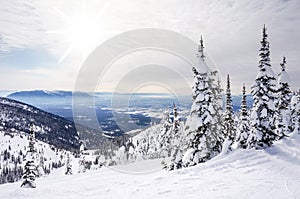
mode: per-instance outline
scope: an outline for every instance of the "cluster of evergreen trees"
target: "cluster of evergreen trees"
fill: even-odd
[[[246,143],[242,144],[243,147],[261,149],[272,145],[275,141],[287,136],[294,131],[298,134],[299,130],[297,127],[299,122],[299,105],[298,96],[300,94],[294,93],[294,98],[298,99],[294,102],[298,105],[294,106],[291,103],[293,95],[290,89],[289,80],[286,70],[286,59],[284,56],[281,64],[281,72],[279,73],[277,81],[271,66],[270,59],[270,45],[267,39],[266,27],[264,25],[263,32],[263,37],[261,42],[259,68],[259,72],[251,89],[251,93],[253,96],[254,102],[249,119],[250,123],[249,127],[250,129]],[[246,140],[245,136],[244,141],[240,139],[240,144]],[[292,117],[298,118],[292,122]],[[244,117],[248,117],[245,113]]]
[[[289,83],[289,79],[286,70],[286,59],[284,56],[281,64],[281,70],[277,79],[272,69],[270,59],[270,46],[265,26],[264,26],[259,54],[260,58],[259,63],[259,72],[251,89],[254,101],[253,108],[249,111],[246,104],[246,90],[243,84],[243,95],[241,105],[241,111],[237,113],[238,117],[237,122],[235,121],[232,104],[229,74],[227,78],[225,109],[222,113],[220,110],[220,105],[218,102],[220,98],[220,88],[214,77],[215,73],[213,72],[200,73],[196,67],[193,68],[194,75],[193,98],[193,102],[190,114],[185,126],[186,142],[185,140],[186,151],[181,160],[182,161],[172,162],[170,169],[174,168],[172,165],[176,164],[176,168],[192,166],[210,159],[223,151],[226,152],[234,147],[246,149],[252,148],[261,149],[271,146],[276,141],[293,133],[299,133],[299,121],[300,115],[299,108],[300,104],[299,97],[299,93],[292,94]],[[197,58],[205,63],[205,57],[203,53],[203,42],[201,37],[199,52]]]
[[[26,161],[24,167],[22,174],[23,181],[21,185],[21,187],[32,188],[36,188],[35,179],[42,176],[47,175],[50,173],[53,168],[59,168],[65,165],[66,165],[66,169],[65,174],[68,175],[72,175],[72,167],[71,162],[70,155],[68,152],[67,155],[66,163],[63,162],[64,156],[61,154],[58,162],[54,161],[53,160],[52,164],[47,167],[43,164],[46,159],[43,154],[44,154],[42,150],[42,152],[38,152],[35,148],[34,132],[35,131],[31,130],[29,136],[29,143],[27,152],[24,160]],[[56,148],[56,156],[58,156],[58,151]],[[51,148],[54,149],[55,151],[55,148]]]
[[[261,47],[259,51],[259,72],[251,88],[251,92],[254,101],[252,109],[247,108],[246,89],[244,84],[242,88],[242,93],[241,110],[235,114],[233,111],[230,83],[230,75],[227,76],[227,82],[225,92],[225,105],[223,111],[222,90],[217,71],[210,71],[206,61],[202,36],[198,47],[197,62],[200,66],[196,66],[192,68],[194,76],[194,85],[192,89],[192,99],[193,101],[190,113],[185,123],[179,120],[177,109],[175,104],[171,115],[167,109],[160,124],[149,128],[140,135],[135,143],[128,143],[121,147],[116,154],[117,163],[129,162],[138,159],[147,159],[171,157],[172,161],[167,167],[170,170],[192,166],[206,161],[221,153],[226,153],[234,148],[251,149],[249,148],[262,149],[271,146],[274,142],[288,136],[292,133],[299,133],[300,123],[300,94],[295,92],[291,93],[288,75],[286,71],[286,59],[284,56],[281,64],[281,70],[277,79],[272,69],[270,59],[270,44],[268,41],[267,29],[264,25],[262,34]],[[200,73],[200,68],[204,66],[209,70]]]
[[[22,151],[21,149],[17,156],[14,155],[16,154],[11,153],[11,148],[9,144],[8,149],[5,149],[0,155],[0,171],[1,169],[0,178],[0,184],[4,184],[5,183],[18,181],[21,177],[23,172],[23,169],[21,165],[24,154],[23,156]],[[14,166],[8,166],[8,163],[12,164]]]
[[[21,144],[13,145],[16,141],[6,140],[1,140],[2,149],[0,152],[0,184],[16,182],[23,179],[22,187],[35,187],[34,180],[37,177],[45,176],[49,174],[54,169],[59,168],[63,166],[70,167],[69,162],[68,161],[64,162],[66,151],[57,149],[53,146],[48,147],[40,143],[38,147],[35,147],[35,139],[33,135],[33,129],[28,136],[29,143],[27,148],[25,145],[22,149]],[[17,133],[16,134],[0,132],[0,136],[8,136],[13,139],[20,140],[24,139],[24,135]],[[45,155],[44,149],[48,150],[47,151],[47,155]],[[70,168],[69,168],[67,173],[70,174]],[[7,146],[7,149],[4,147]],[[46,156],[49,155],[49,157]]]
[[[22,166],[16,165],[13,168],[5,166],[4,167],[1,172],[0,177],[0,184],[8,183],[12,183],[17,181],[21,179],[23,172],[23,170]]]

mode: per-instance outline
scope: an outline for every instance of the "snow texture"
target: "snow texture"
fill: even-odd
[[[270,198],[274,199],[291,198],[300,198],[300,153],[299,149],[300,141],[300,135],[296,135],[291,138],[284,138],[276,143],[271,147],[265,150],[246,150],[238,149],[226,154],[222,154],[205,163],[196,166],[170,172],[163,170],[148,174],[134,176],[105,167],[99,170],[89,171],[85,173],[76,173],[73,175],[64,175],[64,168],[59,169],[45,178],[40,178],[36,179],[37,189],[24,189],[20,188],[20,183],[6,184],[0,186],[0,198],[18,199],[63,198],[71,198],[75,199],[90,198],[123,198],[197,198],[209,198],[213,199],[224,198],[234,198],[253,199]],[[160,164],[159,160],[149,160],[131,164],[126,166],[128,168],[147,167],[151,164]],[[75,166],[78,160],[74,159],[72,164]]]

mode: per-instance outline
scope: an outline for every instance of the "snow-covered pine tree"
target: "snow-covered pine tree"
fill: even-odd
[[[44,175],[45,175],[44,164],[44,152],[42,148],[41,152],[40,150],[38,154],[39,158],[39,163],[37,165],[37,173],[38,175],[36,176],[40,177]]]
[[[196,67],[193,67],[192,69],[194,76],[194,84],[192,88],[192,101],[194,102],[199,93],[198,84],[199,84],[198,77],[199,79],[198,74],[199,73],[196,69]],[[197,53],[196,56],[197,60],[197,64],[200,65],[200,64],[205,62],[204,47],[202,35],[201,36],[197,49]]]
[[[203,39],[202,34],[201,36],[198,47],[198,55],[197,53],[198,58],[199,58],[203,61],[205,61],[204,48]]]
[[[208,72],[207,71],[208,76],[207,77],[213,96],[212,106],[213,106],[216,111],[214,115],[215,125],[211,126],[213,127],[212,132],[216,134],[214,136],[216,139],[216,144],[214,149],[213,150],[218,153],[222,151],[222,147],[224,140],[223,136],[222,136],[221,132],[223,132],[223,120],[222,116],[223,112],[222,103],[223,103],[222,96],[223,89],[222,88],[220,78],[217,70],[211,72],[210,68],[214,68],[214,66],[209,67],[206,62],[206,58],[204,54],[204,48],[202,35],[201,34],[200,44],[198,48],[198,52],[197,56],[198,60],[198,65],[201,60],[206,67]]]
[[[222,94],[223,90],[221,84],[221,82],[219,76],[218,71],[212,71],[210,74],[209,78],[209,82],[211,86],[214,100],[213,101],[213,106],[215,110],[217,110],[214,118],[217,121],[215,127],[216,127],[216,131],[215,129],[214,132],[218,132],[218,134],[216,134],[216,138],[218,138],[218,143],[220,143],[216,146],[220,146],[223,144],[224,140],[222,133],[220,133],[224,131],[223,122],[223,112],[222,103],[223,105]],[[215,149],[220,151],[222,150],[221,146],[219,149]]]
[[[216,101],[216,105],[215,105],[218,109],[219,117],[220,121],[222,119],[221,115],[223,110],[222,106],[223,102],[222,95],[223,90],[221,84],[220,78],[218,77],[217,84],[215,88],[214,89]],[[218,73],[219,72],[215,71],[215,76],[218,76]],[[220,125],[221,127],[223,126],[221,125]]]
[[[182,128],[181,130],[179,115],[175,103],[173,103],[173,114],[172,133],[172,156],[171,163],[168,167],[169,170],[172,170],[182,168],[182,162],[183,148],[182,143],[183,145]]]
[[[37,177],[37,168],[35,164],[35,157],[34,136],[33,127],[32,125],[31,130],[29,136],[29,145],[28,150],[26,156],[26,162],[24,167],[23,180],[21,187],[30,188],[36,188],[35,178]]]
[[[34,143],[35,145],[34,138],[34,133],[33,126],[32,126],[30,131],[29,138],[28,149],[27,153],[33,154],[37,151],[35,151]]]
[[[135,150],[133,145],[130,145],[128,151],[128,162],[134,162],[136,159],[136,155]]]
[[[127,162],[128,152],[126,149],[125,145],[121,146],[117,151],[116,154],[116,158],[117,164],[123,164]]]
[[[80,156],[80,158],[78,164],[79,164],[78,169],[78,173],[85,173],[86,171],[86,162],[85,157],[82,153]]]
[[[252,111],[251,116],[251,133],[249,137],[248,142],[249,146],[258,149],[264,148],[272,145],[277,138],[278,137],[275,132],[275,126],[274,121],[275,107],[274,103],[276,90],[276,79],[272,70],[270,62],[270,56],[269,43],[267,39],[266,27],[264,25],[261,45],[260,52],[259,71],[254,84],[253,83],[251,92],[253,96],[254,102]]]
[[[36,167],[33,160],[27,160],[24,167],[23,179],[24,179],[21,185],[21,187],[30,188],[36,188],[36,186],[35,179],[37,175],[36,171]]]
[[[279,74],[278,82],[278,86],[277,93],[278,91],[278,96],[277,100],[275,104],[276,109],[275,118],[276,133],[279,139],[290,133],[292,129],[291,120],[291,113],[290,106],[291,98],[291,94],[288,75],[286,71],[286,59],[284,56],[281,65],[281,71]]]
[[[84,152],[84,148],[85,150],[84,144],[81,144],[79,154],[78,169],[78,173],[85,173],[86,171],[86,170],[85,163],[86,165],[85,155],[83,154]],[[112,153],[113,153],[111,150],[110,161],[112,158]]]
[[[178,111],[176,106],[174,102],[173,104],[173,116],[172,129],[171,127],[172,133],[172,147],[176,147],[175,148],[178,146],[179,148],[179,144],[181,143],[182,136],[180,130],[180,121]]]
[[[228,139],[228,142],[229,140],[231,144],[230,145],[234,142],[236,134],[235,129],[233,115],[233,111],[231,94],[230,83],[230,78],[228,73],[227,78],[227,82],[226,95],[225,110],[223,122],[224,122],[224,129],[223,131],[224,135],[224,139]]]
[[[222,146],[217,130],[217,119],[216,121],[217,107],[213,105],[215,100],[216,101],[212,86],[212,80],[208,77],[208,73],[199,73],[197,69],[193,66],[193,70],[195,78],[194,87],[198,94],[197,95],[192,105],[189,117],[186,123],[187,141],[188,149],[184,155],[183,160],[183,164],[186,166],[192,166],[205,161],[209,160],[217,154],[221,152]]]
[[[72,171],[72,167],[69,152],[67,155],[66,166],[65,176],[66,175],[72,175],[73,174]]]
[[[222,129],[221,116],[222,111],[221,104],[221,92],[220,81],[216,82],[217,75],[217,71],[210,71],[210,70],[206,63],[203,49],[204,49],[202,36],[198,47],[197,60],[197,66],[192,68],[194,75],[194,82],[192,95],[193,97],[193,102],[190,113],[185,125],[186,137],[186,146],[184,147],[185,153],[183,157],[183,166],[192,166],[201,162],[204,162],[221,152],[223,141],[222,135],[220,133]],[[206,72],[200,73],[196,67],[201,68],[201,64],[205,67]]]
[[[160,128],[158,126],[160,125],[153,125],[153,123],[149,129],[149,148],[147,154],[148,158],[151,159],[159,158],[160,156],[160,141],[159,143]]]
[[[173,160],[169,166],[169,170],[173,170],[176,167],[180,168],[179,167],[191,165],[190,161],[193,161],[193,157],[187,157],[190,158],[183,163],[183,160],[184,156],[191,156],[194,154],[187,154],[187,150],[191,147],[191,143],[194,138],[194,133],[190,132],[191,125],[198,121],[197,118],[200,117],[191,110],[190,115],[187,119],[184,129],[185,135],[185,140],[182,140],[182,144],[181,149],[184,153],[178,158],[177,162],[180,162],[180,164],[175,164]],[[196,102],[197,96],[198,96],[200,91],[199,88],[199,74],[198,70],[194,67],[192,69],[194,76],[194,84],[192,88],[192,101],[194,105],[194,102],[196,107]],[[201,37],[200,43],[198,46],[198,51],[197,56],[198,60],[204,61],[205,55],[204,57],[203,50],[203,45],[202,34]],[[194,149],[190,149],[190,151],[194,152]]]
[[[247,142],[250,132],[249,116],[248,114],[247,105],[246,92],[245,85],[243,85],[242,98],[241,105],[241,109],[239,121],[239,125],[237,129],[237,135],[236,139],[237,147],[240,148],[246,149],[248,147]]]
[[[171,155],[171,146],[172,134],[171,136],[172,120],[171,122],[169,107],[167,107],[164,113],[161,123],[161,125],[159,139],[158,138],[160,145],[160,157],[170,157]]]
[[[146,136],[144,136],[139,139],[138,140],[136,145],[135,152],[136,160],[138,161],[143,160],[148,158],[147,154],[149,147],[149,138],[147,134]]]
[[[291,112],[292,122],[292,126],[293,134],[297,134],[300,133],[300,89],[299,92],[295,92],[291,100]]]
[[[215,148],[214,146],[213,151],[217,154],[223,151],[224,152],[223,148],[224,144],[228,146],[226,146],[226,152],[230,145],[232,144],[228,142],[226,144],[224,138],[222,131],[223,133],[224,131],[223,111],[222,104],[223,104],[222,95],[223,90],[221,86],[221,83],[218,71],[211,71],[208,76],[208,82],[211,88],[213,94],[213,98],[212,105],[214,108],[214,110],[216,110],[214,115],[215,125],[211,126],[213,127],[212,131],[214,138],[215,136],[216,141]]]

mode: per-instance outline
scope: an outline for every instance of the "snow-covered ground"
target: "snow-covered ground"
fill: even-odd
[[[5,184],[0,186],[0,198],[18,199],[25,198],[31,199],[50,198],[119,198],[217,198],[271,198],[273,199],[278,198],[282,199],[289,198],[300,198],[300,135],[296,135],[278,142],[270,148],[266,150],[235,150],[228,154],[220,155],[208,162],[197,166],[176,171],[168,172],[163,170],[137,175],[132,174],[132,169],[136,168],[141,169],[144,165],[144,171],[149,171],[159,165],[162,160],[149,162],[147,161],[134,163],[126,166],[118,167],[118,170],[104,167],[98,170],[88,171],[85,173],[76,173],[77,158],[73,162],[73,171],[75,174],[71,176],[64,175],[64,169],[59,169],[49,176],[44,178],[40,178],[36,180],[37,188],[33,189],[20,188],[20,182],[11,184]]]
[[[9,150],[10,153],[16,157],[19,155],[19,151],[22,150],[23,154],[26,154],[27,149],[29,144],[28,143],[29,141],[27,135],[23,132],[19,132],[12,135],[14,137],[7,135],[2,131],[0,131],[0,152],[11,147],[11,150]],[[56,150],[52,150],[50,145],[41,141],[35,139],[35,148],[37,152],[43,151],[43,156],[47,158],[49,161],[45,161],[45,164],[49,162],[50,162],[50,160],[56,160],[58,161],[61,155],[67,151],[63,150],[60,150],[59,154],[58,151],[56,154]],[[3,161],[0,157],[0,162],[4,162]],[[52,148],[56,149],[55,147]],[[40,127],[35,127],[38,128]]]

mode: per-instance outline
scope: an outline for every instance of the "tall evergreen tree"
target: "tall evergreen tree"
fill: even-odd
[[[279,138],[279,139],[290,133],[292,129],[291,120],[291,113],[290,106],[291,98],[291,94],[288,75],[286,71],[286,59],[284,56],[281,65],[281,71],[279,75],[278,82],[278,88],[277,93],[278,91],[278,96],[277,100],[275,104],[276,110],[275,119],[276,133]]]
[[[27,160],[24,167],[23,180],[21,187],[32,188],[36,188],[35,178],[37,177],[37,168],[35,164],[35,157],[34,138],[34,134],[33,127],[32,125],[29,137],[29,145],[28,150],[26,156],[26,160]]]
[[[44,175],[45,175],[44,164],[44,151],[42,148],[41,152],[40,150],[38,154],[39,158],[39,163],[37,165],[37,171],[38,177],[40,177]]]
[[[248,147],[247,142],[249,136],[250,130],[249,117],[248,113],[247,106],[246,92],[245,85],[243,85],[242,98],[241,105],[241,109],[239,121],[239,125],[237,129],[237,138],[236,136],[237,147],[240,148],[246,149]]]
[[[216,121],[215,130],[212,132],[216,132],[215,138],[216,137],[218,141],[218,143],[216,146],[220,147],[219,148],[215,150],[222,150],[222,146],[224,141],[224,138],[221,132],[225,131],[224,130],[223,121],[223,109],[222,105],[223,101],[222,96],[223,88],[222,90],[221,82],[219,76],[218,71],[214,71],[210,73],[210,82],[212,89],[214,101],[213,99],[213,106],[215,110],[217,110],[214,116],[214,117]]]
[[[228,73],[227,80],[226,97],[225,109],[224,120],[224,138],[229,140],[231,143],[232,144],[234,142],[235,138],[235,131],[233,115],[233,111],[231,94],[230,83],[230,78]]]
[[[193,102],[190,113],[185,125],[186,137],[186,147],[183,149],[186,151],[183,157],[183,162],[184,166],[192,166],[199,163],[207,161],[222,151],[222,147],[223,139],[220,133],[222,129],[221,114],[221,88],[219,82],[216,81],[218,76],[216,71],[210,71],[210,69],[205,61],[203,40],[202,35],[198,46],[197,61],[197,66],[192,68],[194,75],[193,98]],[[198,71],[204,67],[204,72],[201,73]]]
[[[78,167],[78,173],[85,173],[86,171],[86,164],[85,155],[81,154],[80,157],[79,161],[78,162],[79,166]],[[114,160],[110,159],[111,162],[110,163],[114,162],[112,161]]]
[[[205,61],[204,48],[203,40],[202,35],[201,36],[198,46],[198,52],[197,56],[203,61]]]
[[[160,157],[170,157],[171,155],[171,140],[172,134],[171,136],[172,120],[171,122],[169,107],[167,107],[164,113],[161,123],[160,133],[159,137],[160,149]]]
[[[218,111],[216,106],[213,105],[216,100],[215,95],[213,88],[213,83],[212,78],[208,77],[208,73],[199,73],[197,69],[193,66],[193,70],[195,78],[194,87],[198,94],[197,95],[192,105],[189,117],[186,123],[187,139],[188,149],[183,158],[183,164],[186,166],[192,166],[199,163],[204,162],[210,159],[219,153],[220,153],[222,148],[218,132],[217,131],[217,122],[216,116]]]
[[[72,171],[72,167],[69,152],[67,155],[66,166],[66,170],[65,175],[72,175],[73,174]]]
[[[197,65],[201,65],[201,64],[205,63],[204,47],[202,35],[201,36],[198,46],[196,57],[197,61]],[[195,75],[199,73],[199,72],[196,67],[193,67],[192,69],[194,76],[194,84],[192,88],[192,101],[194,102],[199,93],[198,84],[199,84],[198,75]],[[207,70],[206,72],[208,72]]]
[[[173,115],[172,134],[172,158],[171,160],[172,162],[169,167],[170,170],[182,168],[182,161],[183,149],[183,145],[182,147],[183,141],[182,132],[180,127],[180,123],[179,116],[176,105],[173,102]]]
[[[34,133],[33,126],[32,126],[30,131],[29,138],[29,144],[27,153],[35,154],[33,153],[37,152],[35,150],[34,143],[35,145],[34,138]]]
[[[253,96],[254,101],[253,108],[251,115],[251,134],[248,140],[249,146],[258,149],[273,145],[274,140],[278,139],[275,133],[274,117],[275,111],[275,107],[274,103],[276,90],[276,79],[272,70],[270,62],[270,52],[269,48],[270,46],[268,40],[267,41],[268,36],[266,32],[266,28],[264,25],[263,31],[260,51],[259,55],[260,57],[259,66],[259,72],[253,85],[251,92]]]
[[[160,158],[160,154],[161,144],[159,140],[160,136],[160,129],[157,125],[153,126],[153,124],[149,129],[150,133],[149,134],[149,148],[147,154],[148,158],[151,159]]]

